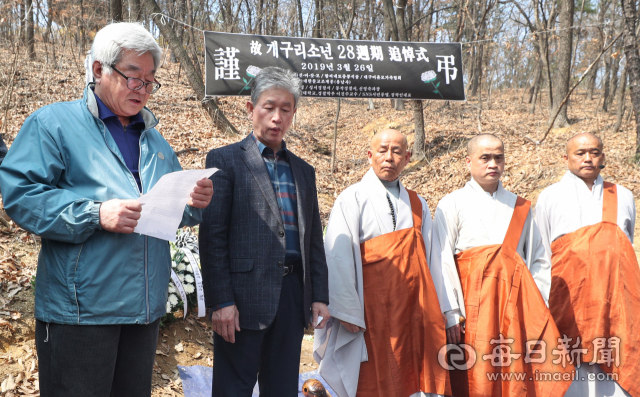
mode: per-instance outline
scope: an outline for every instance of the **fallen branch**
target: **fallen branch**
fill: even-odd
[[[597,57],[589,66],[582,75],[576,84],[573,85],[557,109],[556,112],[550,122],[547,130],[544,135],[540,141],[536,141],[530,138],[525,136],[525,139],[530,141],[539,146],[546,138],[553,127],[555,121],[561,110],[568,100],[574,90],[584,79],[593,67],[600,59],[605,52],[621,37],[623,32],[620,32],[600,53]]]
[[[186,148],[188,149],[183,149],[176,152],[176,154],[177,156],[188,152],[196,152],[200,150],[197,148]]]

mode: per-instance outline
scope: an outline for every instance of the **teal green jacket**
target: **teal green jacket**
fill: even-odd
[[[103,231],[100,226],[99,211],[102,202],[113,199],[136,199],[141,195],[136,182],[126,165],[117,145],[102,121],[98,117],[98,109],[93,91],[87,87],[81,100],[52,104],[39,109],[27,118],[0,168],[0,188],[7,213],[22,228],[41,237],[42,245],[38,260],[35,317],[40,321],[64,324],[148,324],[165,314],[171,265],[168,242],[134,233],[124,234]],[[142,111],[145,126],[140,139],[140,176],[144,194],[165,174],[182,169],[172,148],[154,127],[159,121],[145,107]],[[201,222],[202,210],[186,206],[181,226],[193,226]]]

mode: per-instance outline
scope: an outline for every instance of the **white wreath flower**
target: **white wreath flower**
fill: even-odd
[[[430,82],[436,78],[438,78],[437,77],[436,73],[432,70],[431,70],[424,72],[421,76],[421,80],[426,83]]]
[[[184,289],[187,294],[190,294],[194,292],[195,290],[194,286],[190,284],[186,284],[185,286],[184,284]]]
[[[178,301],[178,299],[176,295],[172,294],[170,294],[168,299],[168,303],[169,303],[173,306],[177,305]]]
[[[253,78],[254,78],[260,73],[262,69],[261,68],[256,66],[251,65],[247,67],[246,71],[247,75]]]
[[[185,270],[186,269],[186,265],[185,264],[181,262],[177,267],[177,270],[181,272]]]
[[[189,284],[195,283],[194,282],[195,280],[193,276],[189,274],[188,273],[185,277],[185,281]]]

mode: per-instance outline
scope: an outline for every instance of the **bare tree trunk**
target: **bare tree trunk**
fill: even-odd
[[[83,0],[78,0],[79,13],[79,17],[77,19],[77,23],[79,34],[80,41],[79,50],[79,54],[83,57],[85,56],[86,36],[84,22],[85,24],[84,15],[84,7]]]
[[[393,3],[393,0],[383,0],[385,8],[385,23],[387,23],[390,31],[391,37],[394,41],[399,41],[399,33],[395,15]],[[406,5],[406,0],[398,0],[400,1],[404,1]],[[404,12],[404,8],[402,11]]]
[[[175,13],[174,17],[178,20],[182,22],[186,22],[186,9],[185,0],[177,0],[176,5]],[[176,35],[182,46],[184,43],[184,33],[185,27],[177,22],[173,22],[171,25],[175,26]],[[170,61],[173,63],[178,63],[174,50],[171,53]]]
[[[413,100],[412,103],[413,107],[414,119],[414,142],[412,150],[412,160],[417,160],[423,158],[425,153],[424,150],[426,138],[425,139],[424,122],[423,101],[419,100]]]
[[[27,17],[26,26],[26,34],[25,34],[29,57],[33,61],[35,58],[34,29],[33,8],[33,0],[25,0],[25,5]]]
[[[604,48],[605,44],[604,39],[603,27],[607,10],[612,0],[601,0],[598,5],[599,7],[597,20],[598,32],[599,33],[596,37],[597,42],[600,49]],[[591,72],[592,73],[588,76],[587,87],[587,96],[589,100],[592,100],[596,85],[596,81],[599,67],[600,67],[600,61],[598,63]]]
[[[613,103],[616,97],[614,97],[617,92],[618,82],[618,75],[620,64],[621,58],[621,46],[616,46],[616,50],[617,50],[612,58],[611,77],[611,96],[609,102],[609,108]]]
[[[258,2],[257,19],[256,24],[256,28],[255,32],[258,34],[264,34],[262,27],[263,23],[263,18],[264,0],[259,0]],[[318,1],[320,0],[315,0]]]
[[[301,0],[297,0],[298,18],[299,19],[300,37],[304,37],[304,31],[303,16]]]
[[[572,30],[574,11],[574,1],[560,1],[559,24],[559,40],[557,54],[557,70],[554,83],[553,98],[553,105],[550,114],[554,114],[569,91],[570,81],[572,46]],[[554,123],[555,128],[559,128],[569,126],[569,122],[567,114],[567,106],[563,105]]]
[[[426,34],[425,41],[429,42],[431,37],[431,29],[433,21],[433,17],[434,5],[435,0],[430,0],[430,4],[428,12],[428,15],[425,26],[425,32]]]
[[[19,5],[19,19],[20,17],[19,26],[20,26],[19,41],[21,43],[25,43],[26,41],[26,36],[25,15],[25,4],[21,2]]]
[[[278,30],[278,0],[271,0],[272,4],[271,30],[270,34],[272,35],[276,35]]]
[[[531,114],[535,114],[537,99],[539,96],[539,95],[541,84],[539,84],[535,86],[535,87],[531,103],[531,106],[529,112]],[[540,75],[541,73],[543,71],[540,71]]]
[[[414,2],[412,1],[413,2],[408,2],[406,6],[406,13],[407,27],[406,29],[407,41],[413,41],[413,24],[414,12],[414,8],[413,6]]]
[[[484,47],[481,42],[477,46],[475,60],[473,67],[474,73],[472,82],[471,87],[471,96],[478,96],[478,90],[481,84],[482,74],[483,72],[482,67]]]
[[[334,130],[333,137],[332,154],[331,161],[330,165],[331,173],[334,173],[335,169],[335,162],[337,146],[337,139],[338,123],[340,111],[341,103],[341,98],[337,98],[336,116],[334,122]]]
[[[140,21],[142,16],[142,11],[141,7],[140,0],[130,0],[130,21]]]
[[[616,97],[617,105],[617,118],[616,123],[612,131],[613,133],[617,133],[620,129],[622,123],[622,119],[625,111],[625,95],[627,78],[628,70],[628,61],[624,67],[621,75],[621,79]]]
[[[377,24],[376,17],[376,2],[373,0],[367,0],[367,12],[369,15],[369,19],[370,23],[367,29],[367,33],[366,40],[378,40],[378,31],[376,28]]]
[[[397,0],[396,5],[395,22],[398,40],[399,41],[408,41],[406,23],[405,24],[407,0]],[[391,9],[393,11],[393,4]]]
[[[608,105],[610,93],[610,88],[611,68],[612,64],[610,56],[605,55],[604,58],[605,63],[604,84],[603,90],[602,107],[602,111],[607,112],[608,110]]]
[[[160,15],[156,15],[153,19],[164,38],[168,41],[172,51],[176,53],[181,65],[184,67],[187,78],[199,101],[202,101],[202,105],[211,118],[215,126],[224,133],[238,133],[237,129],[231,124],[222,111],[217,105],[215,101],[210,99],[203,101],[205,96],[205,87],[202,78],[194,66],[187,52],[178,39],[175,33],[169,25],[160,23]],[[155,0],[143,0],[143,4],[149,14],[156,13],[161,15],[162,11]]]
[[[539,86],[542,75],[542,65],[537,65],[535,71],[534,79],[533,81],[529,88],[529,96],[527,102],[527,103],[531,104],[534,99],[538,86]]]
[[[593,100],[593,94],[595,90],[596,80],[598,68],[598,64],[590,73],[587,82],[587,96],[588,100]]]
[[[624,38],[624,50],[627,62],[628,75],[629,79],[629,84],[631,88],[631,96],[636,123],[636,160],[640,154],[640,57],[638,51],[636,33],[636,23],[637,13],[635,0],[621,0],[624,16],[623,36]]]
[[[51,39],[52,41],[52,24],[54,15],[53,10],[54,5],[53,2],[55,0],[47,0],[47,28],[45,36],[44,34],[45,39],[44,40],[45,44],[48,44]]]
[[[576,54],[577,54],[578,49],[580,40],[581,33],[582,21],[584,13],[584,8],[586,0],[581,0],[581,8],[579,14],[578,25],[576,37],[572,59],[572,65],[570,74],[573,75],[573,71],[575,66],[575,62],[577,58]]]
[[[110,0],[110,16],[111,20],[120,22],[123,21],[122,4],[122,0]]]
[[[551,67],[549,57],[549,37],[550,23],[543,22],[539,11],[539,7],[535,6],[536,22],[536,27],[537,27],[535,36],[537,37],[539,44],[539,49],[542,63],[544,64],[547,73],[546,78],[548,88],[548,105],[550,109],[553,107],[553,80],[551,77]],[[549,16],[549,21],[553,21],[555,18],[555,7]]]
[[[195,69],[198,74],[200,80],[203,81],[202,72],[202,68],[198,58],[198,52],[196,48],[196,43],[194,34],[194,30],[192,27],[188,27],[187,30],[189,36],[189,40],[188,47],[191,54],[192,59],[193,63]],[[193,27],[194,23],[194,19],[192,4],[192,0],[186,0],[186,8],[187,24]]]
[[[316,38],[321,38],[322,36],[321,30],[322,8],[321,0],[315,0],[315,19],[313,31],[313,37]]]

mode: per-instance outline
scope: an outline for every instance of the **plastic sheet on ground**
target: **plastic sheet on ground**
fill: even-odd
[[[178,366],[179,372],[183,387],[184,397],[211,397],[212,393],[212,367],[198,366]],[[311,378],[314,378],[322,382],[322,383],[330,394],[335,397],[335,393],[318,373],[316,370],[299,374],[298,392],[298,396],[303,397],[301,390],[305,381]],[[253,391],[252,397],[258,397],[260,393],[257,382]]]

